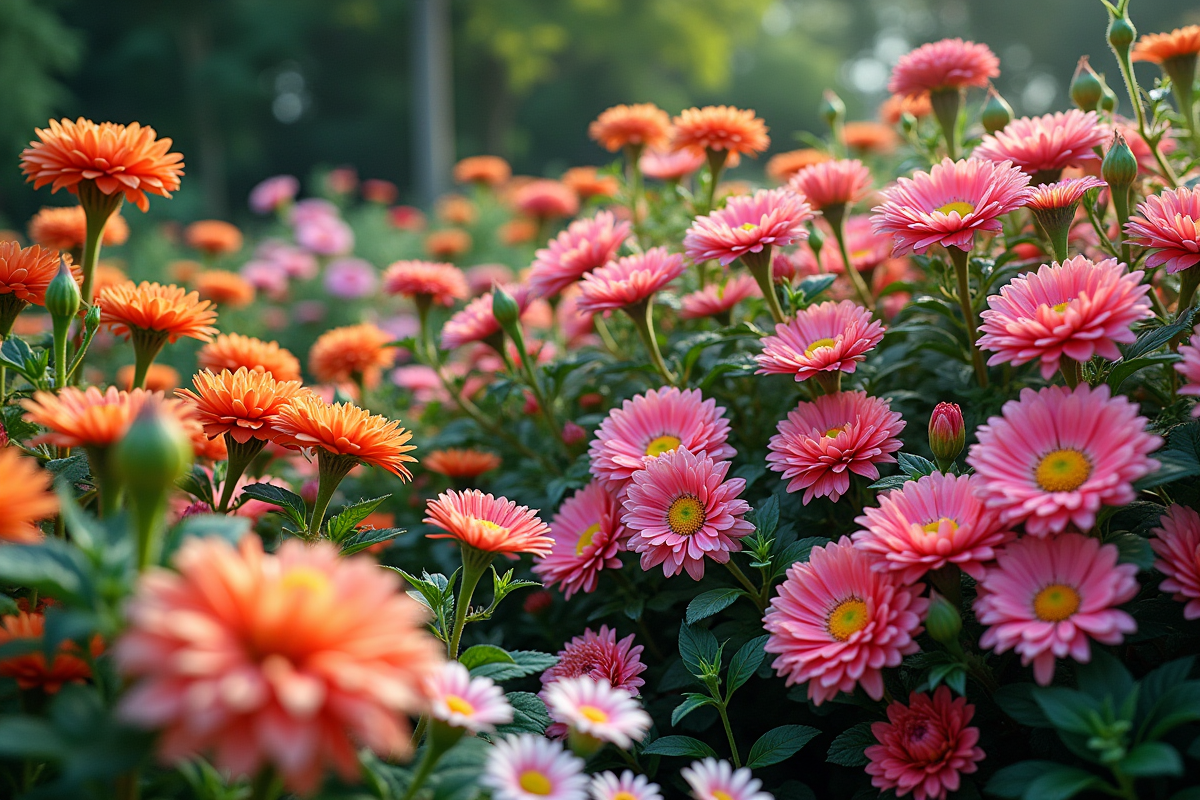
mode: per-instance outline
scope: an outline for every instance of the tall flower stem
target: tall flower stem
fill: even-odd
[[[643,192],[643,179],[639,161],[643,146],[639,144],[627,144],[624,149],[629,187],[629,209],[635,237],[640,244],[642,237],[641,221],[639,212],[640,202]]]
[[[429,777],[441,756],[441,752],[436,752],[431,742],[425,749],[422,758],[407,790],[400,800],[412,800]]]
[[[1152,144],[1147,132],[1145,111],[1141,101],[1140,91],[1132,65],[1129,48],[1114,47],[1110,45],[1119,66],[1126,89],[1134,109],[1139,134],[1147,144],[1151,146],[1151,151],[1163,177],[1171,188],[1178,186],[1178,177],[1163,156],[1157,142]],[[1120,3],[1120,13],[1124,13],[1127,3]],[[1116,9],[1109,6],[1110,15],[1115,15]]]
[[[226,475],[220,500],[216,512],[221,513],[227,513],[236,484],[252,461],[261,451],[266,444],[265,440],[252,438],[244,443],[240,443],[227,432],[224,437],[228,454]]]
[[[471,600],[479,582],[494,558],[494,554],[463,544],[462,549],[463,571],[458,595],[455,605],[455,615],[448,648],[448,657],[452,660],[457,660],[459,652],[463,630],[465,626]]]
[[[623,309],[631,318],[656,369],[668,384],[675,385],[678,377],[667,367],[660,350],[654,330],[653,317],[653,297],[626,307]]]
[[[845,224],[846,210],[845,205],[824,210],[825,216],[830,223],[836,240],[843,263],[845,272],[853,285],[863,305],[869,310],[874,310],[874,299],[869,287],[858,270],[853,266],[850,254],[846,243]]]
[[[755,587],[753,583],[737,565],[732,558],[724,564],[738,582],[746,589],[749,594],[751,599],[757,607],[760,613],[764,613],[768,604],[763,596],[764,593],[761,588]]]
[[[158,331],[132,328],[130,334],[135,354],[135,371],[131,388],[144,388],[146,376],[150,367],[166,343],[168,338],[166,334]]]
[[[962,91],[957,88],[949,88],[930,92],[930,100],[934,113],[942,130],[946,143],[948,156],[952,160],[957,160],[957,123],[962,101]]]
[[[728,716],[726,704],[718,700],[716,706],[724,728],[730,748],[731,752],[732,761],[735,768],[741,768],[741,763],[740,756],[736,742]]]
[[[947,248],[954,266],[957,282],[957,289],[972,360],[978,382],[981,388],[986,388],[988,384],[987,370],[977,344],[977,326],[970,291],[968,264],[969,260],[969,252],[952,246]]]
[[[106,195],[98,189],[93,181],[85,180],[78,185],[78,196],[85,213],[86,229],[81,264],[83,279],[81,290],[83,303],[92,304],[94,273],[101,248],[104,229],[110,217],[120,209],[123,199],[123,194],[119,192],[112,195]]]
[[[715,203],[715,196],[720,177],[728,157],[728,151],[708,149],[707,157],[710,179],[705,206],[697,211],[698,215],[708,215],[712,210]]]
[[[772,251],[771,247],[765,247],[761,253],[744,253],[741,257],[742,262],[747,268],[756,281],[767,304],[769,310],[775,322],[780,323],[786,321],[786,315],[780,304],[773,280],[771,262]]]
[[[320,537],[321,528],[331,500],[341,482],[351,469],[359,463],[357,459],[351,456],[340,455],[321,449],[318,455],[318,493],[314,503],[308,527],[308,537],[314,539]]]

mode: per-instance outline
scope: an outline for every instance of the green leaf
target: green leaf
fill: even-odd
[[[1154,454],[1153,458],[1159,462],[1159,468],[1150,474],[1140,479],[1133,484],[1136,490],[1141,491],[1172,483],[1176,481],[1200,475],[1200,462],[1185,454],[1170,450],[1163,450]]]
[[[1137,565],[1140,570],[1149,570],[1153,565],[1155,556],[1147,540],[1136,534],[1128,532],[1121,532],[1109,537],[1106,541],[1118,547],[1120,563],[1131,563]]]
[[[90,483],[91,473],[86,453],[80,452],[63,459],[55,459],[48,461],[45,465],[47,470],[56,476],[56,480],[62,480],[71,484]]]
[[[307,513],[307,509],[304,500],[298,495],[284,488],[267,483],[255,483],[245,486],[242,495],[279,507],[282,513],[299,526],[304,527]]]
[[[366,528],[358,531],[342,539],[339,544],[343,556],[353,555],[379,543],[389,541],[406,532],[404,528]]]
[[[680,627],[679,642],[679,650],[685,666],[692,675],[698,678],[703,676],[707,671],[705,665],[716,666],[719,648],[717,641],[711,632],[705,629],[686,624]]]
[[[553,666],[559,661],[557,656],[542,652],[517,650],[508,652],[514,663],[494,663],[482,665],[473,671],[474,676],[488,677],[497,682],[509,680],[543,672]]]
[[[668,735],[655,740],[645,747],[642,752],[646,755],[677,756],[697,758],[712,757],[717,758],[715,750],[705,743],[692,737],[680,735]]]
[[[746,765],[751,770],[780,763],[788,759],[802,748],[812,739],[822,732],[818,729],[802,725],[784,725],[770,730],[757,740],[752,747]]]
[[[1023,761],[997,771],[985,787],[985,792],[999,797],[1026,800],[1066,800],[1082,791],[1102,784],[1101,779],[1083,770],[1049,761]]]
[[[459,660],[469,671],[484,665],[494,663],[511,664],[517,663],[508,652],[499,647],[491,645],[476,645],[469,648],[460,655]]]
[[[219,514],[198,514],[184,518],[167,533],[164,543],[161,563],[166,564],[170,563],[172,557],[187,539],[193,537],[218,537],[235,545],[252,529],[252,521],[244,517]]]
[[[802,295],[806,303],[810,303],[817,297],[828,289],[834,282],[836,276],[831,274],[808,276],[798,284],[797,289]]]
[[[697,596],[689,602],[686,612],[686,621],[689,626],[703,619],[713,616],[734,603],[741,596],[745,594],[744,590],[735,588],[723,588],[706,591]]]
[[[346,506],[340,513],[329,519],[326,530],[330,539],[336,543],[352,533],[357,525],[367,518],[379,505],[392,495],[385,495],[381,497],[362,501],[358,503]]]
[[[37,370],[38,359],[25,341],[18,337],[10,334],[0,346],[0,362],[17,372],[33,383],[41,379],[44,374],[44,369]]]
[[[1096,704],[1083,692],[1060,687],[1037,688],[1033,692],[1033,698],[1045,715],[1057,729],[1080,734],[1089,734],[1093,732],[1092,717],[1099,712]]]
[[[1131,750],[1120,763],[1120,768],[1125,774],[1141,777],[1168,776],[1178,776],[1183,774],[1183,762],[1176,749],[1164,742],[1152,741],[1141,743]]]
[[[880,491],[887,491],[899,488],[911,480],[905,473],[900,475],[892,475],[883,477],[876,481],[870,484],[868,488],[874,489]]]
[[[1193,680],[1178,684],[1166,691],[1157,705],[1155,714],[1144,722],[1150,726],[1145,738],[1149,740],[1157,740],[1174,728],[1186,723],[1200,721],[1200,681]]]
[[[727,697],[731,696],[734,691],[742,686],[757,670],[765,658],[764,646],[768,639],[767,634],[754,638],[747,642],[735,653],[731,659],[727,677]]]
[[[216,503],[209,473],[199,465],[193,465],[191,471],[175,481],[177,486],[200,500],[208,504],[210,508],[216,508]]]
[[[765,539],[773,535],[778,527],[779,515],[779,505],[777,496],[772,493],[754,512],[753,521],[759,536]]]
[[[1166,663],[1147,674],[1139,682],[1140,690],[1138,700],[1138,718],[1140,723],[1147,721],[1154,715],[1163,696],[1173,687],[1186,681],[1195,664],[1195,656],[1186,656]]]
[[[1112,698],[1114,706],[1120,706],[1134,689],[1134,682],[1131,674],[1117,658],[1103,649],[1096,647],[1092,649],[1092,659],[1086,664],[1077,664],[1076,671],[1079,688],[1094,699],[1101,702],[1108,698]]]
[[[897,455],[898,467],[912,479],[930,475],[938,471],[936,464],[929,460],[917,455],[902,452]]]
[[[21,715],[0,716],[0,755],[9,758],[60,758],[68,752],[69,746],[45,719],[37,717]]]
[[[717,703],[709,696],[697,693],[689,693],[685,696],[685,700],[672,711],[671,722],[672,726],[677,726],[681,720],[693,711],[706,706],[713,705]]]
[[[88,605],[94,593],[94,584],[90,568],[81,551],[58,539],[49,538],[37,544],[29,545],[8,544],[0,547],[0,584],[15,585],[35,589],[41,594],[75,604]]]
[[[513,709],[514,715],[513,722],[497,726],[497,733],[532,733],[539,736],[544,734],[551,721],[544,702],[535,694],[527,692],[509,692],[505,695]]]
[[[871,731],[871,723],[863,722],[855,725],[839,734],[830,745],[826,760],[830,763],[848,767],[860,767],[866,765],[869,761],[864,753],[865,749],[879,743]]]
[[[1022,725],[1035,728],[1052,728],[1053,726],[1034,699],[1033,694],[1037,687],[1033,684],[1027,683],[1006,684],[998,688],[993,696],[998,707],[1013,720]]]
[[[1180,361],[1182,357],[1173,353],[1161,353],[1129,359],[1124,359],[1114,364],[1106,379],[1108,385],[1114,393],[1118,391],[1124,382],[1135,373],[1146,368]]]
[[[1192,319],[1196,312],[1196,306],[1182,311],[1172,323],[1146,330],[1139,334],[1134,342],[1123,350],[1123,362],[1134,360],[1155,350],[1166,344],[1178,334],[1183,333],[1191,328]]]

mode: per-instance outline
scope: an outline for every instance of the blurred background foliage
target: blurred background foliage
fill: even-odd
[[[1001,57],[1003,74],[996,84],[1020,114],[1062,109],[1077,53],[1089,53],[1096,68],[1116,77],[1115,63],[1104,44],[1105,13],[1099,0],[584,0],[451,0],[457,157],[486,152],[507,156],[520,173],[555,175],[571,165],[605,163],[608,155],[586,139],[586,125],[600,110],[620,102],[653,101],[672,112],[693,104],[728,103],[756,109],[772,128],[773,152],[797,147],[795,132],[818,127],[815,110],[822,87],[833,86],[845,99],[853,117],[872,118],[895,60],[914,45],[949,35],[986,41]],[[411,198],[410,0],[0,0],[0,165],[0,227],[19,227],[42,204],[68,201],[23,186],[16,158],[36,127],[58,115],[148,124],[174,139],[187,160],[187,178],[176,202],[156,205],[152,213],[190,220],[202,215],[240,219],[249,187],[266,176],[286,172],[304,176],[318,166],[354,165],[362,176],[391,179]],[[1130,13],[1142,33],[1200,21],[1200,5],[1182,0],[1134,0]],[[761,161],[742,168],[761,171]]]

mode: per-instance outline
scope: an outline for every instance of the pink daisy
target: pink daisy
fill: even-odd
[[[632,229],[628,221],[617,222],[611,211],[601,211],[594,218],[576,220],[549,242],[547,249],[538,249],[527,279],[535,296],[550,297],[556,295],[587,273],[602,267],[614,258]]]
[[[873,570],[874,558],[853,546],[849,537],[812,550],[809,561],[792,564],[763,620],[769,637],[764,650],[778,655],[772,666],[787,684],[808,683],[808,697],[817,705],[859,685],[875,700],[882,699],[884,687],[881,668],[898,666],[904,657],[920,650],[913,638],[922,631],[920,623],[930,601],[918,596],[924,587],[902,587],[891,573]]]
[[[699,389],[682,390],[670,387],[650,391],[623,402],[621,408],[612,410],[609,415],[600,425],[589,449],[591,473],[611,489],[620,489],[636,471],[642,469],[646,461],[683,446],[694,453],[707,455],[716,460],[726,460],[736,455],[736,450],[727,443],[730,427],[723,407],[718,407],[713,399],[705,400]]]
[[[713,316],[726,315],[740,302],[750,297],[761,293],[756,282],[751,276],[740,273],[729,277],[723,284],[710,284],[702,289],[690,293],[681,298],[682,309],[679,316],[684,319],[696,319]]]
[[[1165,190],[1160,194],[1147,197],[1145,201],[1137,206],[1137,215],[1131,218],[1124,228],[1131,242],[1152,249],[1146,261],[1147,268],[1166,264],[1167,273],[1176,273],[1200,263],[1200,191],[1183,187],[1173,190]]]
[[[326,265],[323,283],[326,292],[333,297],[344,299],[359,299],[375,293],[379,280],[378,274],[374,266],[361,258],[339,258]]]
[[[640,676],[647,668],[640,658],[644,646],[633,644],[635,636],[631,634],[618,641],[615,630],[602,625],[598,633],[586,628],[583,635],[572,638],[558,654],[558,662],[543,673],[540,678],[544,689],[558,680],[588,675],[594,680],[607,680],[612,686],[622,688],[636,695],[645,682]]]
[[[647,301],[658,291],[680,276],[686,268],[681,254],[670,254],[665,247],[656,247],[642,253],[624,257],[585,275],[581,283],[581,294],[577,302],[577,308],[585,313],[619,309]]]
[[[1023,538],[1003,549],[999,555],[996,568],[989,569],[979,584],[974,606],[978,622],[988,627],[981,638],[980,647],[1002,653],[1012,649],[1022,657],[1022,665],[1033,664],[1035,680],[1042,686],[1051,683],[1056,659],[1070,656],[1082,664],[1090,661],[1090,638],[1107,645],[1116,645],[1138,628],[1132,616],[1114,607],[1131,600],[1138,593],[1137,566],[1131,563],[1118,564],[1118,547],[1075,533],[1067,533],[1051,539]]]
[[[696,171],[707,162],[704,152],[689,149],[672,151],[646,150],[639,159],[639,166],[644,175],[653,179],[665,181],[678,181]]]
[[[325,256],[338,256],[347,254],[353,251],[355,240],[353,229],[345,222],[336,216],[315,216],[310,219],[304,216],[305,222],[295,222],[294,236],[297,244],[314,254]],[[298,211],[300,207],[298,203],[294,210]]]
[[[388,294],[401,295],[415,299],[449,307],[457,300],[464,300],[470,295],[466,278],[459,268],[451,264],[412,260],[395,262],[388,267],[383,276],[383,288]]]
[[[441,342],[444,349],[451,350],[471,343],[488,341],[499,336],[501,329],[493,314],[492,307],[492,296],[490,292],[474,299],[464,308],[455,314],[444,324],[441,334]],[[530,307],[531,296],[528,287],[521,285],[503,287],[516,301],[522,314]]]
[[[1116,258],[1094,263],[1083,256],[1076,256],[1060,264],[1042,265],[1038,270],[1014,279],[997,294],[988,297],[989,308],[981,313],[979,348],[994,352],[987,364],[1039,362],[1042,377],[1047,380],[1057,371],[1064,356],[1080,363],[1097,355],[1113,360],[1122,358],[1117,343],[1132,343],[1137,337],[1130,328],[1136,321],[1152,315],[1147,293],[1151,286],[1142,283],[1142,271],[1129,272]]]
[[[879,744],[866,748],[865,755],[870,761],[865,770],[872,778],[872,785],[881,790],[894,789],[899,797],[912,793],[915,800],[945,800],[947,793],[960,789],[960,775],[974,773],[986,753],[978,746],[979,728],[968,725],[974,714],[974,706],[966,703],[965,697],[953,698],[947,686],[939,686],[931,699],[927,694],[911,693],[908,707],[899,701],[890,703],[887,708],[888,721],[871,724],[871,732]]]
[[[452,727],[464,729],[473,734],[494,731],[497,724],[507,724],[513,721],[513,710],[504,693],[489,677],[472,678],[467,668],[457,661],[445,662],[437,674],[426,678],[424,686],[426,696],[429,701],[431,717]]]
[[[1066,222],[1072,221],[1078,205],[1088,190],[1108,186],[1104,181],[1094,177],[1086,176],[1064,180],[1059,182],[1042,184],[1034,187],[1026,206],[1035,213],[1059,212],[1069,210]]]
[[[752,195],[732,197],[722,209],[696,219],[685,235],[684,246],[688,256],[694,263],[716,258],[723,267],[736,260],[762,254],[761,258],[769,259],[771,248],[787,246],[807,238],[808,234],[803,224],[814,217],[812,208],[805,199],[789,189],[781,188],[770,190],[759,190]]]
[[[513,205],[524,215],[542,220],[575,215],[579,209],[579,199],[574,190],[559,181],[547,179],[536,179],[516,189],[512,196]]]
[[[888,88],[891,94],[913,97],[940,90],[973,87],[985,88],[990,80],[999,76],[999,60],[986,45],[955,38],[922,45],[901,57],[893,69]]]
[[[589,788],[591,800],[662,800],[660,786],[649,781],[644,775],[636,775],[630,770],[624,770],[619,778],[612,772],[603,772],[594,775]]]
[[[1160,591],[1173,593],[1174,600],[1185,603],[1184,618],[1190,620],[1200,618],[1200,517],[1195,510],[1173,503],[1161,517],[1160,527],[1154,528],[1150,545],[1157,557],[1153,566],[1167,578],[1159,585]]]
[[[848,491],[851,472],[875,481],[880,476],[876,464],[895,462],[893,454],[902,447],[899,436],[905,425],[899,413],[891,411],[887,402],[859,390],[817,397],[813,402],[801,402],[778,426],[778,432],[769,442],[768,466],[789,481],[786,491],[793,492],[804,489],[803,503],[807,504],[815,497],[828,497],[835,502]]]
[[[872,178],[869,170],[861,161],[841,159],[826,161],[806,167],[793,176],[789,182],[789,186],[808,201],[813,207],[822,210],[832,207],[854,204],[865,196],[871,185]]]
[[[1094,111],[1084,112],[1076,108],[1065,112],[1014,119],[1007,126],[993,134],[986,135],[973,153],[974,158],[997,162],[1008,162],[1034,177],[1035,184],[1055,181],[1065,166],[1080,166],[1099,159],[1093,149],[1103,146],[1111,135]]]
[[[425,522],[444,531],[426,535],[432,539],[456,538],[463,546],[490,553],[502,553],[510,555],[525,553],[543,556],[550,552],[553,541],[548,535],[549,527],[537,516],[537,512],[503,497],[498,497],[473,489],[461,492],[451,489],[428,501]]]
[[[801,245],[789,256],[777,253],[773,261],[776,281],[785,274],[790,278],[800,275],[814,275],[824,272],[839,275],[846,272],[838,244],[826,222],[818,221],[817,226],[825,235],[819,255],[819,261],[812,249],[812,241]],[[867,215],[852,215],[845,220],[846,246],[855,269],[861,272],[870,272],[891,258],[893,247],[893,237],[889,234],[880,235],[873,230],[871,218]],[[790,258],[791,264],[781,263],[781,258]]]
[[[252,211],[258,214],[270,214],[286,206],[294,200],[299,191],[300,185],[299,180],[291,175],[278,175],[266,179],[254,186],[249,195],[249,205]]]
[[[491,790],[492,800],[585,800],[589,777],[583,772],[585,762],[565,750],[560,742],[529,734],[520,734],[502,739],[490,750],[480,784]]]
[[[599,572],[604,569],[619,569],[622,561],[616,555],[624,549],[625,528],[620,519],[620,509],[614,497],[598,481],[593,481],[564,502],[550,524],[550,536],[555,541],[549,554],[535,560],[533,570],[549,587],[558,584],[568,600],[578,591],[589,593],[596,590]]]
[[[913,252],[923,253],[936,244],[970,251],[976,231],[999,231],[1003,228],[999,217],[1025,204],[1030,197],[1029,176],[1009,164],[971,158],[955,162],[947,158],[927,172],[916,172],[912,178],[899,178],[895,186],[883,192],[884,202],[873,210],[872,219],[876,233],[889,233],[895,237],[894,255],[904,255]]]
[[[881,341],[884,335],[884,328],[867,310],[848,300],[838,302],[828,301],[802,310],[792,320],[776,325],[775,334],[762,338],[763,351],[755,357],[759,367],[755,374],[794,374],[796,381],[800,382],[823,373],[843,372],[854,373],[858,362],[864,361],[867,353]]]
[[[1101,505],[1126,505],[1136,498],[1131,483],[1155,470],[1159,464],[1147,455],[1161,445],[1161,438],[1146,432],[1146,419],[1137,415],[1138,407],[1123,396],[1112,397],[1106,384],[1094,389],[1083,383],[1073,390],[1056,386],[1022,390],[1019,400],[1006,402],[999,417],[991,417],[977,432],[977,443],[971,446],[967,460],[979,477],[974,490],[989,509],[997,510],[1006,526],[1024,522],[1026,532],[1038,537],[1063,531],[1070,522],[1085,531],[1091,529]]]
[[[853,534],[854,545],[859,549],[879,556],[875,569],[897,572],[902,583],[909,584],[916,582],[927,572],[955,563],[976,580],[983,575],[983,564],[995,559],[995,549],[1015,536],[1001,524],[997,514],[986,509],[972,492],[972,476],[934,474],[905,483],[901,488],[883,495],[878,508],[868,508],[854,521],[865,529]]]
[[[760,791],[763,782],[752,777],[751,770],[743,767],[735,770],[729,763],[709,757],[701,761],[694,762],[688,767],[681,770],[680,774],[688,784],[693,800],[774,800],[771,794]]]
[[[1178,390],[1178,394],[1186,396],[1200,397],[1200,346],[1190,343],[1180,346],[1178,352],[1182,357],[1182,361],[1175,364],[1175,370],[1184,377],[1186,383]],[[1192,408],[1191,416],[1200,418],[1200,403]],[[1200,325],[1192,332],[1192,338],[1196,339],[1200,334]]]
[[[557,680],[546,688],[543,696],[551,719],[566,726],[570,732],[627,750],[636,742],[641,742],[651,725],[651,719],[638,702],[627,690],[613,687],[606,679],[595,680],[587,676]]]

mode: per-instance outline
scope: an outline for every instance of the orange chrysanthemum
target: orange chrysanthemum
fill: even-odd
[[[46,247],[62,250],[78,249],[83,247],[86,234],[86,215],[81,205],[60,207],[43,207],[29,222],[28,233],[31,240]],[[123,244],[127,241],[129,234],[128,224],[119,213],[114,213],[107,221],[102,237],[102,246],[115,246]]]
[[[879,153],[887,153],[893,151],[898,145],[900,140],[898,134],[890,127],[881,123],[869,121],[853,121],[843,124],[843,142],[849,150],[856,152]]]
[[[303,389],[299,381],[277,382],[270,374],[250,371],[243,367],[233,373],[226,369],[217,374],[204,369],[193,377],[193,389],[181,389],[175,393],[192,407],[207,436],[213,438],[227,434],[240,444],[252,439],[269,440],[276,435],[274,424],[281,409]]]
[[[318,455],[327,453],[333,456],[382,468],[405,480],[411,480],[412,476],[405,463],[415,463],[416,459],[406,454],[416,448],[408,443],[413,433],[401,427],[399,421],[392,421],[350,404],[328,404],[314,394],[297,394],[290,403],[281,407],[275,424],[280,443],[293,448],[318,450]]]
[[[235,253],[241,249],[243,242],[242,232],[233,224],[219,220],[201,220],[188,225],[184,234],[186,243],[191,247],[211,255],[217,255]]]
[[[22,249],[17,242],[0,242],[0,317],[4,316],[8,305],[16,304],[13,318],[28,303],[44,305],[45,291],[59,270],[60,252],[37,244]],[[69,266],[72,258],[65,254],[61,256]]]
[[[428,255],[434,258],[453,259],[469,251],[472,246],[472,239],[469,233],[463,230],[455,228],[446,229],[430,232],[425,239],[425,248]]]
[[[77,655],[77,646],[69,639],[60,644],[48,666],[42,647],[38,647],[30,652],[0,660],[0,675],[13,678],[21,689],[39,688],[48,694],[56,693],[65,683],[82,683],[93,677],[87,662]],[[45,619],[43,613],[20,610],[17,614],[0,617],[0,647],[19,640],[42,641],[44,634]],[[98,636],[91,643],[92,655],[99,655],[104,647]]]
[[[589,126],[588,135],[611,153],[626,147],[653,148],[666,146],[671,136],[671,123],[669,115],[652,103],[628,105],[618,105],[605,110]]]
[[[831,160],[833,156],[813,148],[805,148],[776,154],[769,159],[765,168],[767,175],[779,183],[787,183],[789,179],[801,170],[809,166]]]
[[[361,380],[368,387],[377,385],[382,369],[392,365],[395,357],[395,350],[388,346],[393,337],[373,324],[366,323],[357,325],[332,329],[321,335],[309,351],[309,368],[318,381],[326,383],[343,383]]]
[[[73,122],[67,119],[50,121],[48,128],[34,130],[39,139],[22,152],[21,165],[28,181],[33,181],[35,189],[51,183],[53,192],[65,187],[71,194],[78,194],[80,183],[90,182],[105,196],[123,192],[124,198],[145,212],[149,205],[147,194],[170,197],[179,187],[184,165],[182,154],[169,152],[172,142],[170,138],[159,139],[154,129],[135,122],[127,126],[108,122],[97,124],[82,117]]]
[[[247,280],[238,273],[222,270],[207,270],[194,276],[193,284],[200,298],[222,305],[241,308],[252,304],[255,298],[255,289]]]
[[[674,119],[673,148],[677,150],[686,148],[694,152],[709,151],[722,151],[732,154],[755,156],[769,147],[770,139],[767,133],[768,129],[762,119],[758,118],[753,110],[744,110],[729,106],[708,106],[701,108],[686,109]]]
[[[1135,45],[1132,54],[1132,61],[1144,61],[1160,64],[1175,58],[1197,55],[1200,51],[1200,25],[1189,25],[1169,32],[1143,35]]]
[[[909,96],[897,94],[889,96],[879,108],[879,118],[888,125],[895,125],[900,122],[904,114],[909,114],[918,119],[926,117],[933,113],[930,97],[928,93]]]
[[[232,333],[219,335],[201,348],[197,355],[197,361],[200,368],[216,372],[223,370],[235,371],[242,367],[252,371],[269,373],[278,381],[300,380],[301,374],[300,363],[294,355],[274,341],[266,342],[255,338]]]
[[[135,330],[162,334],[172,343],[184,336],[207,342],[217,331],[213,324],[218,316],[210,301],[200,299],[197,292],[189,292],[177,286],[146,282],[138,284],[128,283],[106,288],[99,296],[103,324],[110,326],[117,335],[128,336]]]
[[[57,513],[58,505],[56,497],[50,490],[52,480],[50,474],[38,466],[35,459],[23,456],[16,447],[0,447],[0,497],[0,541],[15,542],[34,542],[40,540],[42,535],[37,525],[37,521],[51,517]]]
[[[94,296],[98,297],[104,289],[126,283],[129,279],[124,270],[111,261],[100,260],[97,264],[93,276],[93,286]]]
[[[47,428],[48,432],[35,439],[35,443],[71,448],[76,447],[102,448],[113,444],[122,438],[147,400],[161,395],[136,389],[126,393],[110,386],[103,392],[95,386],[83,390],[68,385],[57,394],[41,391],[36,392],[31,399],[23,400],[21,404],[26,410],[24,417],[27,421]]]
[[[441,220],[452,225],[472,225],[478,219],[478,210],[475,203],[468,198],[457,194],[447,194],[438,199],[436,206],[436,216]]]
[[[497,237],[502,244],[512,247],[528,243],[534,240],[538,232],[538,225],[536,221],[526,218],[515,218],[500,225],[497,229]]]
[[[180,259],[169,262],[167,266],[167,274],[173,282],[180,284],[187,284],[192,282],[195,277],[205,270],[205,266],[201,262],[191,259]]]
[[[428,538],[453,538],[468,546],[487,553],[521,554],[528,553],[544,557],[549,554],[553,544],[548,525],[541,520],[533,510],[502,497],[497,497],[473,489],[462,492],[451,490],[441,494],[437,499],[428,501],[425,522],[442,529],[444,533],[429,534]]]
[[[424,467],[430,471],[452,478],[463,479],[473,479],[485,472],[498,468],[502,460],[494,453],[472,449],[451,448],[432,451],[423,460]]]
[[[172,390],[179,386],[180,374],[173,368],[165,364],[153,363],[148,369],[143,384],[145,390],[153,392],[164,392]],[[116,386],[124,387],[127,391],[131,389],[135,371],[134,365],[125,365],[117,371]]]
[[[454,181],[461,183],[480,183],[494,187],[505,183],[511,176],[511,169],[507,161],[500,157],[488,155],[465,157],[454,166]]]
[[[595,167],[582,166],[568,169],[561,178],[563,184],[569,187],[581,198],[585,200],[592,197],[613,197],[619,189],[619,183],[616,177],[612,175],[599,175]]]

